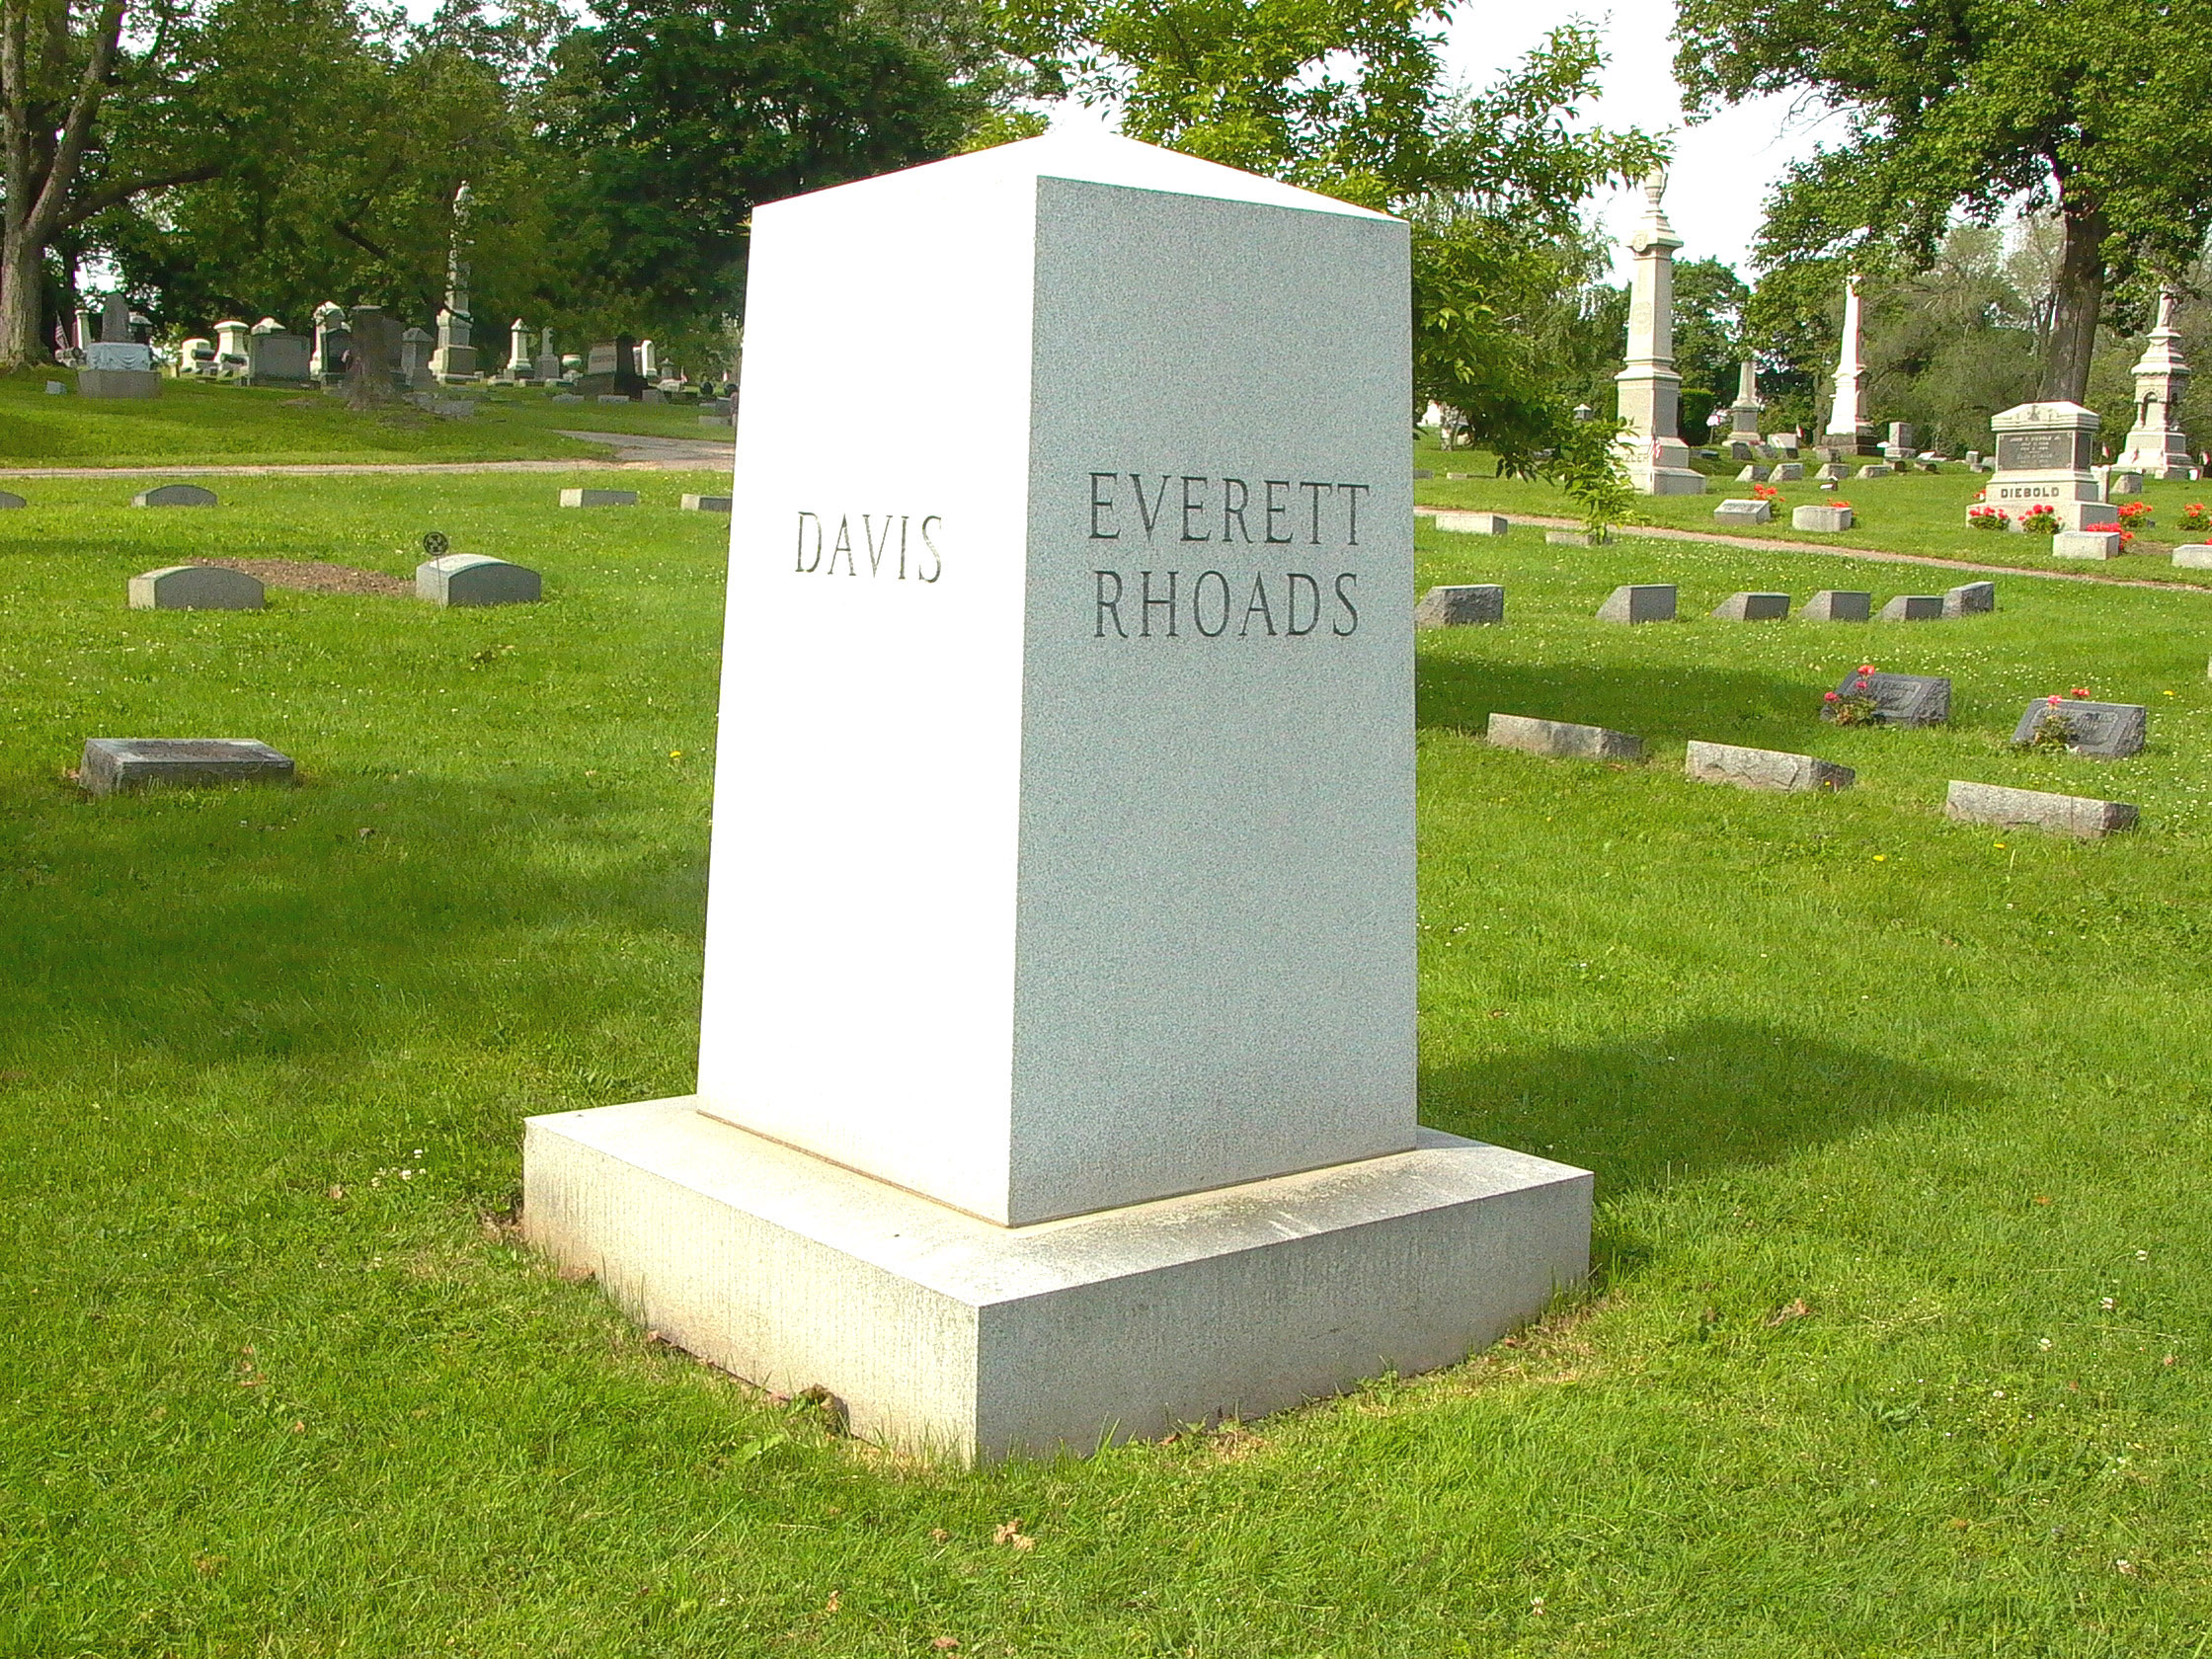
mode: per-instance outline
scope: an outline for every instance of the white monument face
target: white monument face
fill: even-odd
[[[1691,466],[1688,447],[1679,436],[1680,376],[1673,367],[1672,303],[1672,261],[1683,240],[1675,234],[1661,206],[1667,178],[1660,172],[1645,182],[1646,210],[1627,242],[1634,257],[1624,367],[1616,377],[1618,410],[1627,429],[1620,439],[1620,457],[1633,488],[1647,495],[1703,494],[1704,478]]]
[[[1445,1364],[1532,1313],[1587,1265],[1589,1184],[1582,1172],[1418,1129],[1416,1118],[1409,276],[1402,222],[1122,138],[1054,134],[761,207],[750,259],[697,1094],[532,1120],[525,1159],[529,1232],[681,1344],[771,1386],[829,1386],[864,1433],[966,1453],[1074,1446],[1331,1391],[1379,1370]],[[861,382],[898,445],[856,470],[832,440]]]
[[[2108,522],[2113,515],[2103,504],[2103,488],[2092,468],[2099,414],[2072,402],[2054,401],[2015,406],[1990,418],[1996,444],[1995,468],[1983,493],[1985,503],[2005,509],[2014,529],[2029,509],[2049,506],[2063,530],[2080,530],[2091,522]]]
[[[2191,373],[2178,349],[2179,336],[2172,319],[2177,296],[2171,289],[2162,291],[2156,323],[2132,371],[2135,391],[2133,424],[2115,469],[2141,471],[2145,477],[2169,481],[2194,481],[2199,474],[2179,423],[2178,408]]]
[[[1410,467],[1404,435],[1406,240],[1400,223],[1171,154],[1122,142],[1093,148],[1121,183],[1039,176],[1017,149],[764,207],[754,223],[719,766],[744,805],[717,813],[699,1092],[730,1120],[996,1222],[1032,1222],[1409,1147],[1414,1130]],[[871,361],[905,441],[862,479],[820,437]],[[869,250],[889,239],[971,254],[912,266],[888,291]],[[805,719],[757,719],[796,696]]]

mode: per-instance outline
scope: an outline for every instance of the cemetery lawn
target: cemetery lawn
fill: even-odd
[[[1781,484],[1771,524],[1738,528],[1715,521],[1713,512],[1723,499],[1750,499],[1754,486],[1736,481],[1737,466],[1709,477],[1704,497],[1635,497],[1628,523],[1615,533],[1631,537],[1637,524],[1901,553],[2023,569],[2066,571],[2205,587],[2211,572],[2173,568],[2169,560],[2175,544],[2205,540],[2210,533],[2175,529],[2186,505],[2212,501],[2212,483],[2149,483],[2140,499],[2152,505],[2154,528],[2142,532],[2126,556],[2107,561],[2053,558],[2049,537],[1969,529],[1964,518],[1988,479],[1954,463],[1936,474],[1899,474],[1877,479],[1848,478],[1829,493],[1811,481]],[[1581,513],[1560,491],[1542,481],[1493,477],[1494,457],[1484,452],[1441,451],[1426,437],[1416,447],[1415,466],[1433,470],[1435,477],[1415,481],[1416,500],[1422,507],[1462,508],[1580,522]],[[1855,528],[1833,534],[1792,529],[1789,514],[1794,507],[1842,501],[1855,508]],[[1927,586],[1900,591],[1938,592],[1962,578],[1937,581],[1932,572]],[[1845,585],[1817,576],[1823,565],[1806,568],[1810,588]],[[1451,470],[1473,476],[1449,480]]]
[[[524,459],[607,458],[607,447],[559,435],[556,427],[695,436],[706,431],[689,409],[549,404],[542,393],[515,392],[487,401],[472,420],[447,420],[408,407],[373,413],[351,413],[340,398],[305,389],[265,389],[168,379],[155,400],[92,400],[43,392],[49,378],[74,387],[73,373],[33,369],[0,376],[0,473],[12,467],[453,462]]]
[[[1159,1445],[964,1472],[885,1455],[657,1343],[521,1249],[513,1223],[524,1115],[681,1093],[692,1082],[725,521],[673,510],[721,475],[652,474],[637,510],[555,511],[559,475],[225,480],[218,510],[132,513],[100,481],[53,480],[0,521],[0,1291],[9,1387],[0,1414],[0,1652],[60,1658],[264,1656],[2173,1656],[2212,1649],[2212,1234],[2204,1225],[2212,997],[2212,718],[2206,598],[2178,592],[2000,580],[1998,614],[1935,625],[1721,624],[1702,613],[1735,589],[1904,588],[1911,571],[1711,545],[1420,535],[1420,581],[1504,581],[1508,625],[1419,635],[1423,1116],[1597,1171],[1597,1278],[1539,1326],[1459,1368]],[[129,574],[201,555],[316,557],[404,576],[427,528],[543,571],[546,604],[477,612],[276,590],[260,614],[128,612]],[[63,775],[91,736],[257,736],[298,758],[301,788],[82,800]],[[2097,844],[1949,825],[1938,809],[1951,776],[2137,801],[2145,827]],[[2004,742],[2029,696],[2074,686],[2151,707],[2151,748],[2120,763],[2009,753]],[[1821,692],[1860,662],[1956,678],[1949,729],[1835,731],[1813,718]],[[1688,738],[1809,750],[1860,768],[1839,797],[1753,796],[1682,779]],[[1646,766],[1542,761],[1477,741],[1492,709],[1599,723],[1646,737]],[[1687,622],[1628,629],[1590,619],[1604,593],[1626,581],[1678,582]],[[722,811],[773,810],[729,778]]]

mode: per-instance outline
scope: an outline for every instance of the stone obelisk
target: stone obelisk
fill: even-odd
[[[447,289],[444,306],[437,318],[436,344],[431,359],[431,372],[442,384],[477,380],[476,351],[471,342],[468,222],[472,205],[471,186],[464,182],[458,187],[453,199],[453,225],[449,247]]]
[[[1727,410],[1732,424],[1723,443],[1732,459],[1754,459],[1764,452],[1764,440],[1760,429],[1760,418],[1766,406],[1758,396],[1755,362],[1747,357],[1740,367],[1739,386],[1735,402]]]
[[[2132,369],[2135,383],[2134,422],[2115,470],[2140,469],[2147,480],[2191,481],[2200,476],[2177,421],[2177,407],[2191,372],[2177,350],[2178,336],[2172,319],[2178,296],[2169,288],[2161,291],[2157,320],[2143,354]]]
[[[1679,435],[1680,376],[1673,367],[1672,315],[1672,260],[1682,241],[1672,230],[1661,205],[1668,179],[1662,170],[1644,180],[1645,211],[1627,242],[1634,257],[1625,365],[1616,378],[1619,413],[1627,426],[1620,439],[1620,456],[1633,488],[1646,495],[1689,495],[1704,493],[1704,477],[1691,468],[1688,448]]]
[[[1821,448],[1834,451],[1837,456],[1874,453],[1873,428],[1862,419],[1860,384],[1863,372],[1859,357],[1860,306],[1857,276],[1848,277],[1842,337],[1834,379],[1834,398]]]

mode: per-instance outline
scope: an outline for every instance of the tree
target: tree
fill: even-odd
[[[1794,167],[1773,199],[1758,253],[1763,267],[1809,257],[1848,258],[1869,273],[1889,264],[1927,268],[1956,212],[1989,224],[2020,198],[2054,210],[2063,235],[2041,381],[2042,397],[2082,399],[2107,289],[2142,268],[2178,273],[2212,228],[2212,124],[2193,117],[2212,72],[2212,8],[2144,0],[1679,0],[1676,72],[1694,118],[1719,102],[1792,91],[1834,104],[1848,116],[1850,140]]]
[[[958,149],[989,101],[985,91],[958,79],[953,64],[851,0],[601,0],[597,22],[561,41],[543,99],[548,138],[576,167],[562,208],[567,256],[559,295],[568,310],[611,334],[704,329],[740,312],[748,226],[754,204],[948,155]]]
[[[1745,350],[1741,327],[1742,311],[1751,291],[1728,265],[1714,258],[1676,262],[1674,269],[1674,332],[1675,367],[1682,377],[1679,422],[1679,434],[1694,445],[1710,442],[1709,415],[1733,402]]]

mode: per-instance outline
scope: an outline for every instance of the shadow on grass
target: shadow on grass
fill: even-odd
[[[1669,665],[1628,666],[1590,663],[1539,664],[1491,661],[1424,653],[1417,663],[1417,723],[1425,729],[1458,729],[1479,737],[1491,712],[1505,712],[1629,731],[1650,741],[1722,740],[1738,734],[1773,736],[1782,724],[1801,733],[1818,708],[1822,687],[1816,674],[1792,680],[1754,671]]]
[[[1423,1070],[1421,1119],[1437,1129],[1550,1156],[1595,1171],[1601,1202],[1734,1168],[1771,1165],[1804,1149],[1840,1141],[1891,1119],[1930,1116],[1988,1086],[1867,1052],[1847,1049],[1763,1024],[1714,1018],[1638,1040],[1594,1048],[1553,1047]]]

